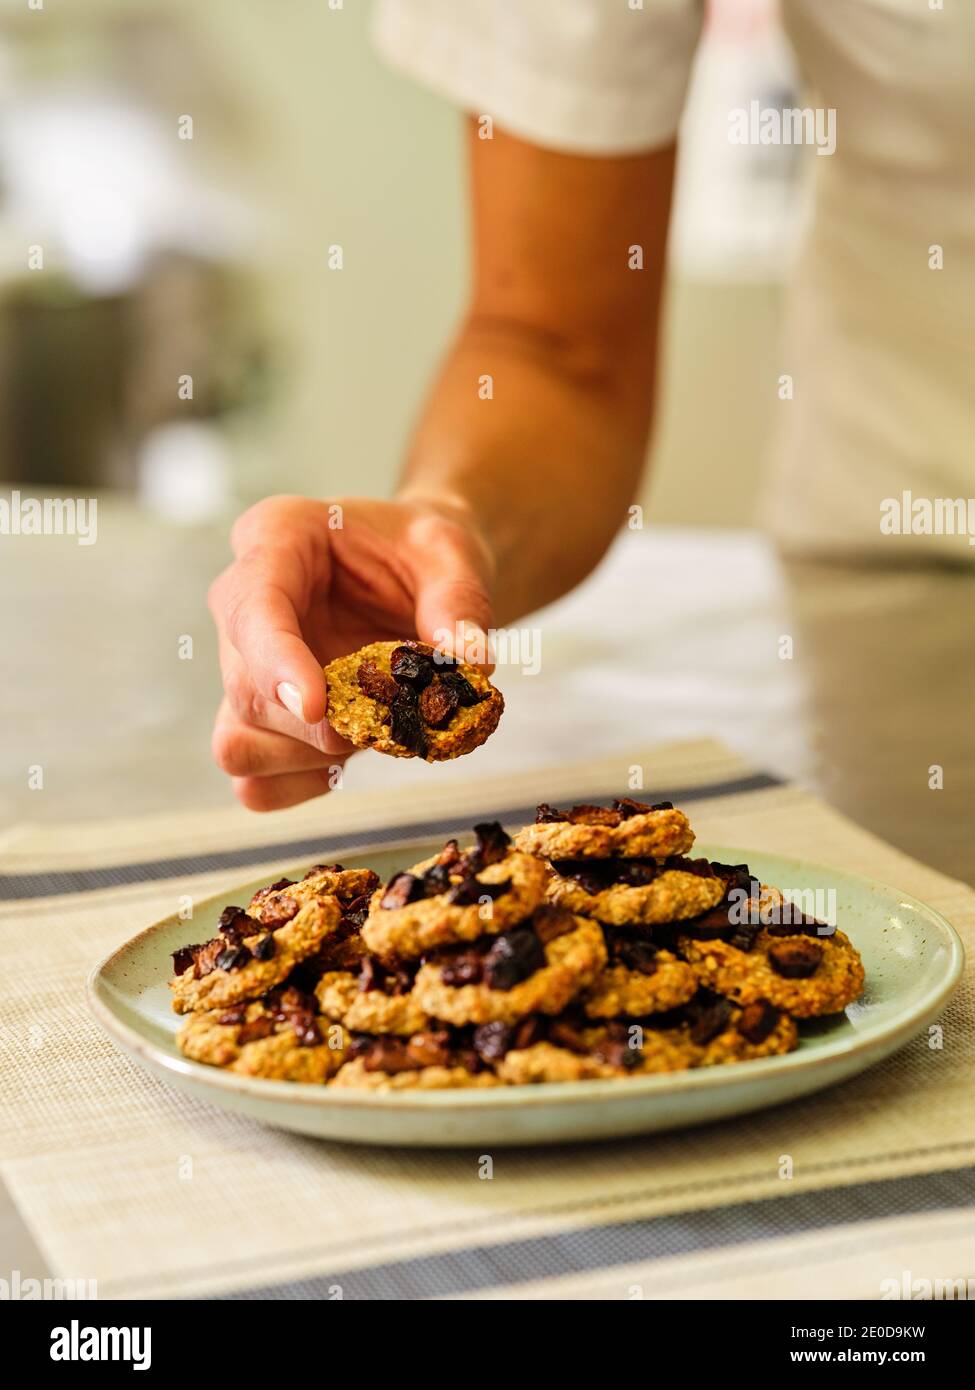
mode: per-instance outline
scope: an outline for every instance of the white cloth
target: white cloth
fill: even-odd
[[[780,373],[793,378],[793,398],[775,401],[774,464],[767,516],[778,536],[794,548],[932,554],[975,562],[968,535],[882,534],[882,503],[906,492],[929,500],[975,497],[975,266],[975,0],[945,0],[944,9],[931,9],[927,0],[783,0],[783,16],[809,87],[806,104],[836,108],[836,150],[830,157],[814,157],[815,210],[794,279]],[[375,25],[378,48],[392,64],[476,114],[488,114],[516,135],[549,147],[595,155],[627,153],[668,143],[677,132],[702,17],[699,0],[645,0],[642,10],[619,0],[380,0]],[[930,247],[942,246],[944,269],[929,269]],[[742,151],[729,143],[729,159]]]

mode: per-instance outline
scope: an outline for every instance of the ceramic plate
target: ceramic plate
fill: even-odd
[[[388,1145],[429,1146],[504,1146],[613,1138],[696,1125],[783,1103],[850,1078],[902,1047],[936,1018],[960,977],[964,952],[956,932],[940,914],[914,898],[882,884],[801,860],[705,844],[694,851],[723,862],[746,862],[761,879],[785,889],[811,886],[835,893],[836,920],[862,953],[867,975],[865,994],[842,1015],[801,1024],[800,1047],[789,1055],[678,1074],[484,1090],[381,1094],[248,1078],[183,1059],[173,1037],[180,1021],[170,1008],[170,954],[177,946],[214,935],[220,910],[227,902],[245,902],[268,878],[252,881],[197,905],[192,925],[171,916],[144,930],[94,968],[88,980],[88,996],[95,1018],[113,1041],[138,1064],[185,1092],[274,1126],[329,1139]],[[342,854],[345,866],[369,865],[383,877],[438,850],[442,841],[422,841],[384,850]],[[284,866],[280,872],[298,879],[309,865]]]

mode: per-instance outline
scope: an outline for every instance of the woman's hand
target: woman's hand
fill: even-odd
[[[489,549],[461,503],[416,498],[391,502],[351,499],[323,502],[296,496],[275,496],[256,504],[237,521],[230,536],[235,560],[212,584],[208,602],[218,631],[225,696],[218,711],[212,743],[215,760],[233,779],[236,796],[250,810],[265,811],[283,808],[329,791],[353,747],[328,726],[323,665],[372,641],[418,637],[461,657],[469,640],[484,659],[484,634],[492,624],[490,593],[495,570]]]

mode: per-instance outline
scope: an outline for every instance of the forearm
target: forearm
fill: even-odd
[[[562,596],[592,570],[617,532],[636,493],[645,456],[651,409],[653,366],[653,333],[642,333],[631,343],[604,344],[556,337],[515,324],[471,317],[462,328],[435,384],[414,439],[401,487],[404,495],[427,498],[464,512],[483,536],[493,560],[496,619],[502,624]],[[490,378],[490,395],[485,394],[483,378]]]

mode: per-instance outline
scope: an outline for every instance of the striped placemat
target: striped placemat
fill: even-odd
[[[385,794],[345,791],[270,820],[233,809],[75,827],[20,827],[0,843],[0,933],[4,1065],[0,1071],[0,1174],[55,1275],[97,1280],[100,1296],[379,1297],[880,1297],[885,1278],[975,1276],[970,1206],[975,1198],[975,1098],[970,1080],[975,1051],[972,971],[944,1012],[944,1048],[932,1052],[921,1039],[858,1079],[796,1104],[683,1133],[588,1146],[497,1151],[491,1181],[480,1180],[478,1154],[461,1151],[406,1151],[330,1144],[275,1131],[172,1091],[118,1054],[86,1013],[82,983],[92,963],[188,895],[207,896],[288,860],[323,857],[457,829],[486,814],[510,821],[526,816],[537,800],[591,799],[621,791],[685,804],[701,840],[809,857],[897,885],[938,907],[975,949],[975,893],[876,840],[800,789],[746,766],[714,743],[694,742],[498,779]],[[790,1156],[792,1178],[781,1178],[783,1154]]]

